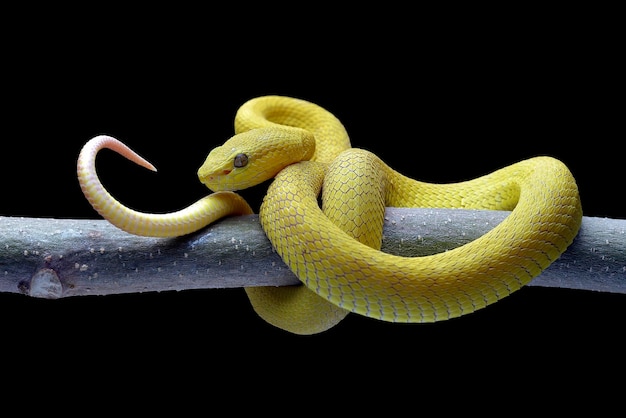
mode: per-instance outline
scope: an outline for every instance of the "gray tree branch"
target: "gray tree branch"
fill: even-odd
[[[0,292],[19,293],[42,298],[57,298],[82,295],[99,295],[159,291],[256,286],[283,286],[300,283],[274,251],[260,226],[257,215],[226,218],[194,234],[173,239],[140,237],[125,233],[103,220],[92,220],[1,217],[2,235],[0,242]],[[584,217],[579,235],[565,253],[529,285],[568,288],[607,292],[626,293],[626,220]],[[384,230],[383,251],[399,255],[412,256],[431,254],[453,248],[475,239],[495,226],[507,216],[508,212],[447,209],[419,209],[387,208]]]

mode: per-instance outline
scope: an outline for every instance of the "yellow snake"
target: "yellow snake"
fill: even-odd
[[[115,226],[134,234],[156,236],[178,236],[195,231],[226,215],[252,213],[250,206],[233,191],[253,186],[274,177],[259,211],[261,225],[277,252],[305,286],[245,288],[256,312],[271,324],[296,334],[313,334],[329,329],[351,312],[391,322],[429,322],[449,319],[475,311],[499,300],[530,282],[564,252],[578,232],[582,218],[582,211],[576,182],[568,168],[556,158],[540,156],[518,162],[478,178],[457,183],[435,184],[413,180],[395,171],[371,152],[351,147],[348,135],[343,125],[333,114],[312,102],[284,96],[264,96],[249,100],[240,107],[235,117],[235,135],[221,146],[212,150],[198,171],[199,180],[215,192],[187,208],[171,214],[148,214],[134,211],[117,202],[103,187],[95,173],[95,156],[101,148],[110,148],[151,170],[155,168],[113,137],[97,136],[84,145],[78,159],[78,178],[84,194],[95,209]],[[505,220],[476,240],[446,252],[420,257],[402,257],[380,252],[385,206],[491,209],[512,211]],[[321,191],[322,207],[317,202]]]

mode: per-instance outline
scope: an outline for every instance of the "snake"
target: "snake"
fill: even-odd
[[[97,176],[95,165],[96,154],[106,147],[150,170],[157,170],[154,166],[113,136],[99,135],[86,142],[78,156],[77,173],[81,190],[93,208],[113,225],[132,234],[157,237],[175,237],[195,232],[226,216],[253,214],[252,207],[236,192],[271,180],[259,208],[259,222],[273,248],[302,283],[292,286],[253,286],[244,288],[254,311],[269,324],[291,333],[305,335],[321,333],[337,325],[350,313],[394,323],[423,323],[447,320],[474,312],[498,301],[523,287],[561,256],[577,235],[582,221],[582,209],[577,183],[572,173],[562,161],[549,155],[532,156],[472,179],[443,183],[427,183],[401,174],[371,151],[353,147],[346,128],[334,114],[316,103],[291,96],[268,95],[250,98],[239,107],[234,118],[234,135],[210,151],[197,171],[198,179],[213,192],[188,207],[175,212],[158,214],[139,212],[124,206],[107,191]],[[399,256],[381,251],[386,207],[454,208],[509,211],[505,219],[480,237],[450,250],[429,255]]]

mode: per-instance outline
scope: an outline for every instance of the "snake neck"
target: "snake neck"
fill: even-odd
[[[239,108],[235,117],[235,129],[237,133],[259,128],[282,126],[294,127],[304,129],[312,133],[315,139],[315,148],[310,160],[327,163],[331,162],[341,152],[351,147],[348,134],[342,123],[331,113],[322,107],[310,102],[285,96],[262,96],[248,101]]]
[[[287,166],[303,161],[310,161],[328,164],[344,151],[351,148],[348,134],[342,123],[331,113],[318,105],[303,100],[280,96],[264,96],[249,100],[239,108],[235,117],[235,135],[222,145],[212,150],[198,171],[199,180],[213,191],[233,191],[245,189],[259,184],[274,177]]]

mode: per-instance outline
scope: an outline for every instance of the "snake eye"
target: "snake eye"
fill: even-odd
[[[248,162],[248,158],[246,154],[240,153],[235,156],[234,161],[234,167],[240,168],[246,166]]]

